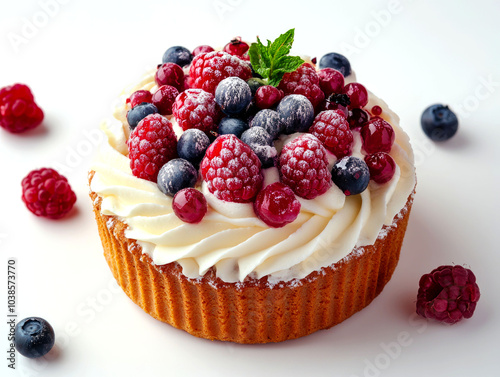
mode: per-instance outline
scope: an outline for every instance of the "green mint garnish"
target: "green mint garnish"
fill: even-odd
[[[288,56],[294,40],[294,29],[290,29],[285,33],[281,35],[273,42],[267,40],[267,46],[265,46],[257,36],[257,43],[252,43],[249,50],[250,61],[254,70],[264,78],[268,84],[277,87],[285,73],[292,72],[299,68],[304,62],[299,56]]]

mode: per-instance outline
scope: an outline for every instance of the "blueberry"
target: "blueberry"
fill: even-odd
[[[349,60],[344,56],[338,53],[333,52],[327,54],[322,57],[319,63],[319,68],[321,69],[329,67],[337,70],[341,72],[344,77],[350,76],[351,72],[351,66]]]
[[[242,120],[237,118],[225,117],[220,121],[218,128],[218,132],[220,135],[229,134],[233,134],[240,138],[243,132],[249,128],[248,124]]]
[[[367,188],[370,178],[369,169],[366,163],[362,160],[356,157],[350,156],[346,156],[336,162],[332,169],[332,180],[343,192],[346,196],[359,194]]]
[[[148,115],[158,113],[158,110],[156,106],[150,103],[143,102],[130,110],[127,114],[127,120],[129,124],[130,129],[132,130],[136,128],[139,122],[143,119]]]
[[[162,59],[162,63],[170,63],[168,62],[174,63],[182,67],[189,65],[191,62],[193,57],[191,53],[187,48],[180,46],[173,46],[166,50],[164,54]]]
[[[421,117],[421,126],[426,135],[433,141],[444,141],[449,139],[457,132],[458,126],[458,120],[456,115],[446,106],[440,104],[436,104],[428,107],[423,113]]]
[[[312,124],[314,119],[314,109],[310,101],[305,96],[293,94],[284,97],[279,104],[277,108],[277,111],[285,134],[291,134],[297,132],[306,132]]]
[[[260,127],[252,127],[244,132],[241,137],[241,140],[245,143],[250,146],[250,147],[258,157],[261,162],[263,168],[267,168],[275,165],[277,158],[278,153],[276,149],[273,145],[273,138],[264,128]]]
[[[194,187],[197,181],[197,176],[198,174],[196,168],[187,160],[180,158],[176,158],[163,165],[158,174],[157,183],[160,190],[165,194],[172,197],[179,191],[182,189],[190,187]]]
[[[225,114],[230,115],[236,115],[245,111],[251,102],[252,96],[251,90],[248,84],[243,80],[237,77],[228,77],[220,82],[217,87],[215,93],[215,100]]]
[[[267,85],[265,83],[262,79],[253,77],[255,78],[249,78],[251,79],[247,80],[247,84],[248,84],[251,90],[252,96],[254,96],[258,88],[262,86]]]
[[[189,129],[182,133],[178,141],[177,146],[177,152],[179,157],[186,160],[190,162],[195,166],[198,166],[204,156],[207,149],[210,144],[209,137],[202,131],[198,129]]]
[[[28,317],[18,323],[15,328],[15,347],[19,353],[28,358],[36,358],[41,357],[48,353],[53,347],[55,340],[55,335],[52,326],[44,319],[37,317]]]
[[[282,126],[279,115],[276,111],[269,109],[263,109],[257,113],[250,123],[250,127],[261,127],[267,131],[271,135],[272,139],[276,139],[282,131]]]

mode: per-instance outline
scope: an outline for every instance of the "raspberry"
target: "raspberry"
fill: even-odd
[[[164,86],[159,87],[157,91],[152,95],[152,103],[157,107],[158,111],[161,115],[172,115],[172,107],[179,92],[175,87],[167,85],[162,85]]]
[[[312,65],[308,63],[303,63],[295,72],[285,73],[277,89],[283,90],[285,95],[292,94],[301,94],[309,99],[315,109],[318,109],[319,105],[324,101],[325,96],[319,85],[319,78],[315,70]]]
[[[126,102],[130,104],[131,108],[133,108],[138,105],[145,102],[148,103],[152,103],[152,95],[150,91],[148,90],[138,90],[131,94],[129,98],[127,98]]]
[[[200,54],[195,57],[192,62],[189,73],[191,80],[191,87],[205,90],[207,92],[214,94],[216,88],[220,81],[228,77],[235,76],[240,78],[246,81],[252,77],[252,73],[249,64],[237,57],[224,52],[218,51],[208,53]]]
[[[53,169],[47,168],[40,168],[42,169],[31,171],[22,181],[22,200],[30,211],[36,215],[56,219],[60,218],[70,211],[76,201],[76,195],[72,190],[66,178]]]
[[[172,109],[173,113],[181,128],[185,130],[193,128],[198,129],[204,132],[208,135],[211,131],[215,132],[217,130],[218,124],[222,118],[223,114],[219,106],[215,101],[215,96],[201,89],[188,89],[177,96]]]
[[[245,203],[252,201],[262,186],[263,178],[261,171],[261,164],[259,159],[249,146],[244,143],[234,135],[228,134],[219,136],[209,147],[201,164],[201,171],[203,178],[206,182],[209,191],[219,199],[230,202]]]
[[[317,115],[309,131],[312,134],[320,140],[326,149],[333,153],[338,159],[351,154],[353,141],[353,135],[350,129],[349,124],[345,118],[336,111],[332,110],[326,110],[328,111],[323,111]]]
[[[150,181],[156,182],[158,173],[162,166],[170,160],[177,157],[177,140],[170,121],[159,114],[151,114],[141,120],[136,128],[131,132],[128,142],[130,165],[133,175]]]
[[[184,88],[184,73],[181,67],[174,63],[165,63],[158,67],[155,76],[155,81],[159,87],[165,85],[169,85],[175,87],[180,93]]]
[[[254,204],[254,210],[257,216],[268,225],[275,228],[282,227],[287,224],[293,222],[297,217],[300,211],[301,205],[299,201],[296,198],[292,190],[287,186],[279,182],[276,182],[267,186],[258,194]]]
[[[480,296],[479,286],[476,283],[476,278],[472,271],[461,266],[455,266],[445,265],[435,269],[428,274],[423,275],[420,280],[416,306],[416,310],[419,315],[426,318],[433,318],[440,321],[451,324],[457,323],[464,318],[470,318],[473,314]]]
[[[0,89],[0,126],[13,133],[20,133],[36,127],[43,121],[44,116],[43,112],[34,101],[34,98],[29,87],[23,84],[16,84]]]
[[[332,186],[331,174],[328,168],[327,151],[316,137],[310,134],[303,134],[285,145],[281,153],[279,162],[281,182],[292,188],[296,195],[306,199],[312,199],[326,192]]]

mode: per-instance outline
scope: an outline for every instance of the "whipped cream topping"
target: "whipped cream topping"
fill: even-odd
[[[102,198],[101,208],[102,214],[115,216],[128,225],[125,236],[138,242],[142,246],[143,252],[149,254],[155,264],[160,265],[176,262],[181,265],[185,276],[198,279],[214,266],[217,276],[227,282],[242,282],[247,276],[258,278],[268,275],[270,281],[278,282],[304,278],[312,272],[337,262],[352,252],[354,248],[374,244],[383,226],[392,224],[394,218],[404,206],[415,185],[414,159],[408,137],[399,126],[399,119],[381,99],[370,93],[367,108],[377,105],[383,109],[382,117],[392,125],[397,137],[390,153],[397,165],[394,177],[387,183],[380,185],[372,181],[362,194],[347,197],[334,185],[324,194],[312,200],[298,198],[301,204],[300,214],[295,221],[281,228],[271,228],[255,216],[252,204],[233,203],[221,201],[209,192],[204,181],[198,187],[205,195],[209,208],[207,214],[199,224],[187,224],[177,218],[172,209],[172,199],[161,192],[156,184],[133,176],[130,168],[126,143],[129,133],[125,105],[115,111],[114,118],[102,124],[102,128],[107,137],[92,168],[95,172],[90,188]],[[122,104],[132,92],[141,89],[155,91],[154,71],[139,83],[124,92]],[[264,185],[280,180],[277,168],[263,169]],[[364,158],[359,132],[354,131],[353,156]],[[274,144],[279,152],[283,145],[300,134],[282,135]],[[172,117],[177,136],[183,133]],[[355,74],[350,74],[345,83],[355,81]],[[330,168],[337,158],[329,153]]]

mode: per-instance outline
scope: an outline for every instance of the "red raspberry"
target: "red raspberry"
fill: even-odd
[[[313,66],[308,63],[303,63],[296,71],[289,73],[285,73],[278,87],[280,89],[287,95],[290,94],[299,94],[303,95],[309,99],[315,109],[318,109],[320,104],[325,100],[325,96],[319,85],[319,78]]]
[[[349,124],[346,119],[335,110],[326,110],[318,114],[309,130],[309,132],[318,138],[327,150],[331,152],[339,159],[352,154],[353,135],[350,129]]]
[[[159,87],[157,91],[152,95],[152,103],[157,107],[158,111],[161,115],[172,115],[172,107],[179,92],[175,87],[168,85],[164,85]]]
[[[180,93],[184,88],[184,73],[181,67],[174,63],[165,63],[159,66],[155,75],[155,81],[159,87],[163,85],[169,85],[175,87]]]
[[[445,265],[435,269],[428,274],[423,275],[420,280],[416,306],[418,315],[427,318],[433,318],[440,321],[451,324],[455,324],[464,318],[470,318],[473,314],[480,296],[479,286],[476,283],[476,278],[472,271],[461,266],[455,266]]]
[[[218,137],[209,147],[201,164],[201,171],[203,178],[206,182],[209,191],[215,195],[218,199],[230,202],[244,203],[251,202],[257,194],[262,185],[263,179],[261,172],[261,162],[257,156],[248,145],[244,143],[233,134],[226,134]]]
[[[29,87],[23,84],[15,84],[12,86],[8,86],[0,89],[0,126],[13,133],[20,133],[36,127],[43,122],[44,114],[34,101],[34,98]]]
[[[56,219],[60,218],[70,211],[76,201],[76,195],[72,190],[66,178],[53,169],[47,168],[40,168],[42,169],[31,171],[22,181],[22,200],[30,211],[36,215]]]
[[[281,153],[279,162],[281,182],[292,188],[296,195],[306,199],[312,199],[326,192],[332,186],[331,174],[328,168],[327,151],[316,137],[310,134],[303,134],[285,145]]]
[[[217,131],[218,125],[223,116],[223,114],[219,106],[215,101],[215,97],[211,94],[201,89],[188,89],[177,96],[173,106],[173,113],[180,126],[183,130],[194,128],[198,129],[204,132],[208,135],[211,131]]]
[[[169,161],[177,156],[177,140],[170,121],[164,117],[158,114],[150,114],[139,122],[138,126],[131,132],[128,142],[130,165],[133,175],[156,183],[158,173],[162,166]]]
[[[152,103],[152,95],[150,91],[148,90],[139,90],[133,93],[132,93],[130,97],[125,101],[130,104],[131,108],[133,108],[138,105],[145,102],[148,103]]]
[[[252,73],[249,65],[239,58],[222,51],[215,51],[210,53],[200,54],[194,57],[191,65],[189,74],[191,78],[191,87],[205,90],[207,92],[214,94],[216,88],[220,81],[228,77],[235,76],[240,78],[246,81],[252,77]]]
[[[275,228],[282,227],[287,224],[293,222],[297,217],[300,211],[301,205],[290,188],[282,183],[276,182],[267,186],[258,194],[254,204],[254,210],[257,216],[268,225]]]

